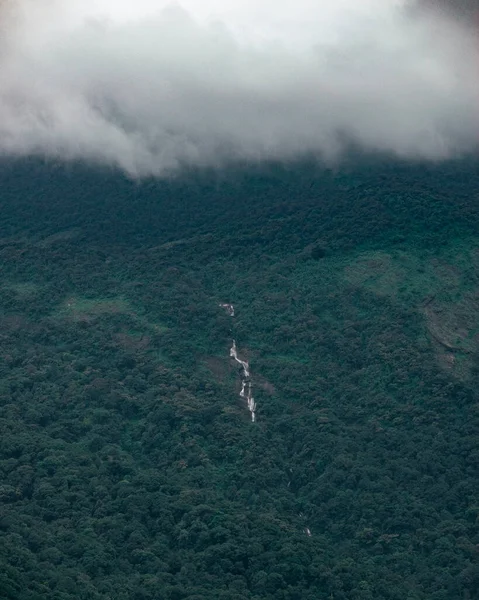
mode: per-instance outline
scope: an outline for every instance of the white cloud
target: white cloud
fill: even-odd
[[[388,0],[184,0],[177,4],[151,0],[43,0],[17,0],[9,4],[3,20],[6,34],[0,48],[0,152],[13,155],[36,154],[92,160],[117,165],[133,174],[160,174],[184,163],[217,164],[232,158],[260,159],[267,158],[291,159],[309,151],[324,156],[335,156],[345,135],[366,147],[403,155],[441,158],[472,147],[479,134],[478,70],[473,59],[477,41],[463,26],[429,10],[413,13],[403,10],[405,2]]]

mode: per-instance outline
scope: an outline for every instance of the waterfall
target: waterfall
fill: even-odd
[[[230,349],[230,356],[241,365],[241,386],[240,397],[246,400],[248,409],[251,414],[252,423],[256,421],[256,403],[253,396],[252,388],[252,384],[248,362],[240,359],[238,355],[235,339],[233,339],[231,348]],[[225,309],[228,314],[232,317],[235,317],[234,305],[226,303],[222,303],[218,306]]]

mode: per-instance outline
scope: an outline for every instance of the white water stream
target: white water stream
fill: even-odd
[[[251,414],[251,419],[253,423],[256,421],[256,403],[252,394],[252,387],[251,376],[248,362],[239,358],[236,343],[237,342],[233,339],[231,348],[230,349],[230,357],[232,358],[241,365],[241,390],[239,394],[241,398],[246,399],[248,408]],[[218,305],[225,310],[229,316],[233,317],[235,316],[234,305],[226,303],[222,303]],[[309,537],[313,536],[309,527],[304,527],[303,532]],[[299,513],[300,518],[304,517],[303,513]],[[291,482],[288,482],[288,487],[290,486]]]
[[[233,338],[232,346],[230,349],[230,357],[234,358],[234,360],[240,364],[242,368],[241,373],[241,383],[242,385],[240,393],[241,398],[246,399],[248,408],[251,414],[252,423],[256,421],[256,403],[252,394],[252,385],[249,367],[249,363],[240,359],[238,354],[235,340]],[[234,307],[232,304],[222,303],[219,306],[225,309],[229,315],[233,317],[235,316]]]
[[[255,422],[256,418],[255,411],[256,413],[256,404],[252,395],[252,385],[250,377],[249,365],[247,361],[244,361],[239,358],[237,352],[236,343],[233,339],[233,344],[230,350],[230,356],[236,360],[242,367],[242,387],[240,393],[240,397],[247,399],[247,405],[249,410],[251,414],[252,421]]]

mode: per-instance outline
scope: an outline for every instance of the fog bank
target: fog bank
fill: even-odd
[[[175,3],[147,0],[125,2],[109,0],[12,0],[1,3],[2,40],[0,44],[0,152],[7,156],[39,155],[116,165],[133,175],[164,174],[185,164],[220,165],[229,160],[293,159],[307,153],[330,159],[340,156],[343,140],[351,140],[369,150],[389,151],[401,157],[442,159],[473,149],[479,138],[479,70],[473,5],[465,0],[406,1],[396,0],[209,0],[185,0]]]

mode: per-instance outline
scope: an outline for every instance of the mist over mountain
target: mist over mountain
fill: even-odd
[[[476,2],[455,0],[0,0],[0,600],[478,600],[479,511],[477,497],[479,410],[479,206],[478,201],[479,80]]]
[[[473,9],[472,2],[420,2],[365,0],[275,2],[263,1],[154,2],[146,0],[135,2],[52,0],[46,1],[16,0],[2,4],[3,39],[0,48],[1,83],[0,100],[0,150],[4,156],[38,155],[115,165],[132,175],[163,174],[185,165],[215,166],[234,161],[292,160],[307,154],[335,161],[347,143],[407,158],[442,159],[471,151],[477,144],[479,125],[477,43],[475,31],[467,24]]]

